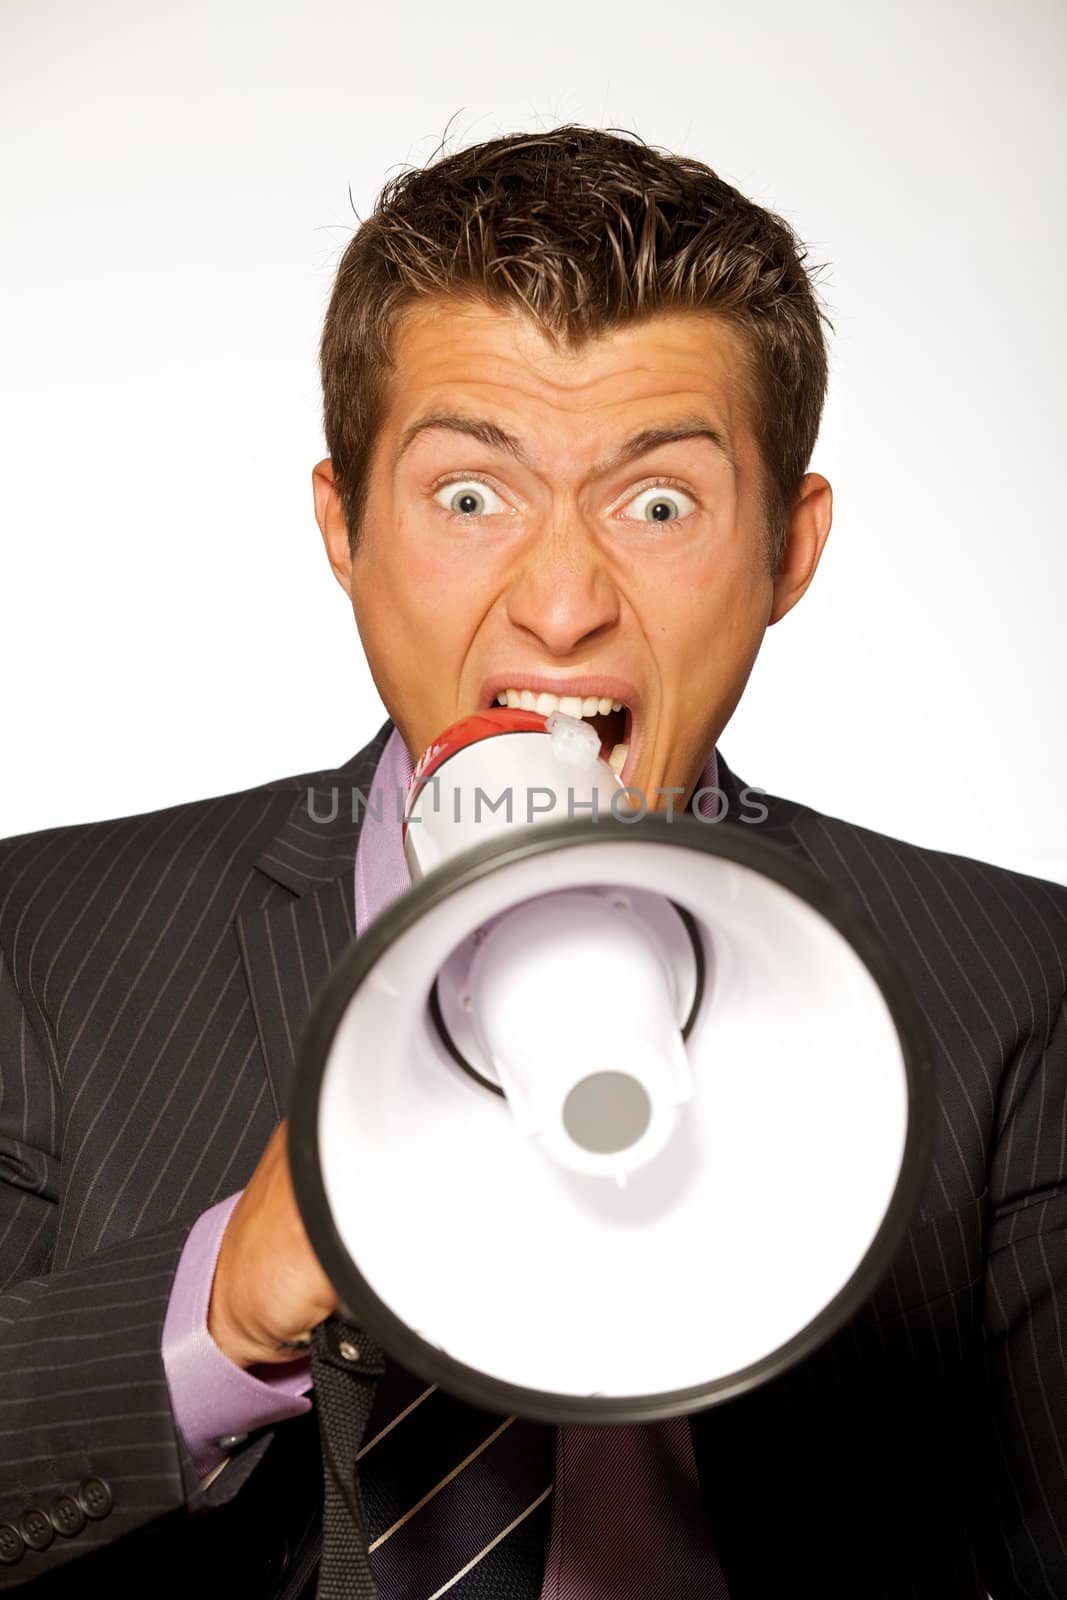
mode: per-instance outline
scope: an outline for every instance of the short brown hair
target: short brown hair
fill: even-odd
[[[577,350],[588,340],[659,311],[695,310],[713,313],[738,333],[746,361],[745,392],[762,469],[760,497],[772,571],[780,558],[787,520],[815,444],[827,388],[828,360],[822,321],[829,323],[814,292],[814,274],[805,269],[806,251],[787,221],[747,199],[702,162],[660,151],[627,134],[568,125],[540,134],[517,134],[484,142],[392,178],[342,254],[320,342],[325,433],[354,550],[364,512],[370,459],[384,407],[392,341],[400,314],[419,297],[450,295],[524,309],[553,343]]]

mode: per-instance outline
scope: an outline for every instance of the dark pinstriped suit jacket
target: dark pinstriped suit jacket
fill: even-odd
[[[114,1494],[111,1513],[0,1570],[0,1590],[36,1579],[33,1594],[107,1594],[288,1595],[298,1574],[286,1555],[318,1521],[319,1468],[314,1414],[250,1440],[203,1495],[172,1419],[160,1353],[161,1328],[176,1262],[195,1217],[246,1182],[285,1104],[295,1048],[312,996],[353,934],[351,788],[368,789],[389,725],[345,767],[137,817],[32,833],[0,844],[0,1262],[0,1523],[99,1476]],[[1064,1005],[1067,889],[956,856],[914,847],[771,796],[759,834],[853,890],[895,950],[929,1019],[937,1046],[940,1113],[934,1174],[895,1267],[860,1313],[812,1359],[762,1389],[690,1419],[710,1527],[734,1600],[794,1595],[949,1599],[990,1590],[994,1597],[1067,1597],[1067,1018]],[[720,759],[720,782],[738,819],[741,785]],[[752,1184],[775,1183],[775,1173],[753,1170]]]

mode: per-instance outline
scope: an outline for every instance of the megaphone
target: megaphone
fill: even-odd
[[[891,953],[855,900],[790,854],[739,825],[638,813],[591,726],[558,713],[491,711],[459,723],[431,745],[415,768],[405,813],[404,844],[413,882],[352,944],[316,1000],[301,1042],[288,1129],[294,1191],[309,1237],[351,1320],[412,1372],[481,1408],[556,1423],[644,1423],[696,1411],[764,1383],[814,1351],[855,1312],[885,1274],[916,1211],[933,1155],[933,1052],[922,1013]],[[568,816],[553,820],[545,798],[566,795]]]

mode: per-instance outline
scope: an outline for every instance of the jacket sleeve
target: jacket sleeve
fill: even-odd
[[[990,1227],[984,1291],[984,1359],[987,1394],[984,1474],[990,1499],[976,1523],[981,1575],[995,1600],[1047,1600],[1067,1594],[1067,1013],[1062,962],[1053,960],[1053,975],[1034,992],[1035,1024],[1004,1076],[997,1111],[997,1137],[989,1173]],[[1065,913],[1051,931],[1062,955],[1067,949],[1067,896],[1056,898]],[[1040,923],[1030,933],[1040,937]]]
[[[161,1352],[161,1335],[175,1272],[194,1218],[130,1238],[64,1271],[50,1271],[61,1198],[58,1089],[45,1042],[37,1036],[0,952],[0,1590],[20,1586],[185,1505],[199,1510],[231,1499],[269,1444],[269,1436],[252,1441],[204,1493],[175,1422]]]

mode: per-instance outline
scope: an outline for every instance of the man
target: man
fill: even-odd
[[[813,578],[831,523],[831,485],[808,469],[828,373],[819,308],[788,226],[702,167],[602,132],[568,128],[487,143],[392,181],[343,256],[321,344],[329,459],[314,468],[315,510],[332,569],[347,593],[390,723],[346,766],[152,814],[14,838],[0,849],[2,1261],[0,1588],[36,1582],[40,1593],[173,1591],[286,1597],[314,1593],[322,1468],[304,1344],[337,1300],[308,1246],[291,1193],[283,1122],[295,1052],[313,996],[349,940],[405,883],[396,829],[363,838],[342,795],[402,776],[445,725],[504,694],[605,695],[625,703],[622,775],[645,794],[717,782],[735,827],[742,785],[716,750],[767,629],[796,604]],[[850,889],[891,944],[926,1014],[935,1041],[939,1115],[933,1171],[903,1248],[868,1304],[816,1355],[753,1393],[658,1429],[559,1430],[544,1487],[509,1514],[512,1479],[537,1449],[477,1479],[503,1426],[388,1367],[361,1451],[372,1563],[384,1596],[579,1596],[1054,1596],[1067,1594],[1065,889],[894,840],[767,795],[760,835]]]

